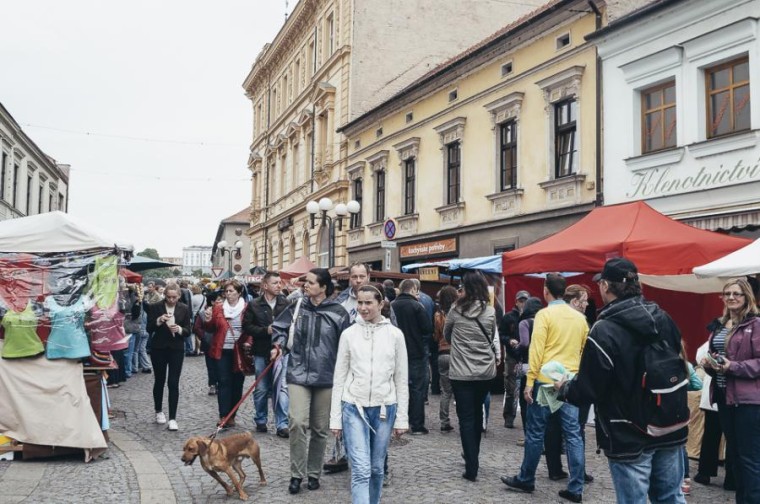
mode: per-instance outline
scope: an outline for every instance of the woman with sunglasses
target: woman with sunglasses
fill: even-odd
[[[235,405],[240,401],[245,377],[243,373],[234,371],[234,347],[242,333],[243,317],[247,304],[242,297],[243,285],[236,280],[230,280],[223,289],[224,303],[206,307],[204,314],[205,322],[205,329],[214,333],[208,352],[209,357],[216,361],[217,398],[220,422],[227,416]],[[232,427],[236,426],[234,413],[226,423],[225,427]]]
[[[737,503],[760,502],[760,319],[751,287],[745,279],[734,279],[724,285],[722,294],[724,305],[723,314],[709,340],[709,353],[701,362],[706,372],[713,377],[711,385],[711,401],[717,403],[721,427],[726,438],[727,450],[727,462],[733,465],[735,478]]]

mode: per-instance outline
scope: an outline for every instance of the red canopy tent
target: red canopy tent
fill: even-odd
[[[689,275],[694,267],[716,259],[747,245],[751,240],[735,237],[698,229],[674,220],[657,212],[644,202],[631,203],[597,208],[575,224],[543,240],[519,249],[504,253],[502,257],[503,273],[507,281],[506,296],[510,301],[518,290],[524,289],[540,297],[543,279],[523,275],[555,271],[584,273],[580,276],[568,278],[568,283],[591,284],[591,276],[602,269],[605,262],[612,257],[626,257],[636,264],[642,275]],[[716,295],[697,294],[645,287],[645,296],[655,301],[668,311],[680,327],[692,355],[706,337],[705,324],[720,314],[721,306]],[[596,289],[592,289],[598,305],[602,305]]]
[[[303,256],[298,259],[281,270],[279,272],[282,279],[286,281],[300,276],[306,273],[310,270],[316,267],[306,256]]]

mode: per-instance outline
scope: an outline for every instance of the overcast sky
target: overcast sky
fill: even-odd
[[[184,245],[212,245],[219,221],[250,204],[250,174],[246,167],[251,136],[251,107],[241,85],[263,44],[272,40],[284,22],[285,0],[220,0],[213,2],[194,0],[3,0],[0,5],[0,101],[41,149],[61,163],[71,164],[69,212],[108,232],[115,239],[133,243],[138,251],[146,247],[155,247],[162,256],[179,256]],[[297,1],[289,0],[290,12]]]

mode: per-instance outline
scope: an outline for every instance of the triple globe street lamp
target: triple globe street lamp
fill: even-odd
[[[335,226],[337,222],[338,231],[342,231],[342,224],[343,218],[360,212],[361,206],[359,202],[352,200],[347,203],[340,203],[333,205],[333,201],[329,198],[325,197],[319,200],[319,202],[313,200],[308,202],[306,206],[306,211],[310,214],[311,224],[311,228],[314,229],[316,216],[321,212],[321,226],[328,225],[328,234],[329,240],[328,249],[329,267],[335,267]],[[335,217],[328,216],[327,212],[334,209]]]
[[[218,242],[217,247],[223,260],[225,252],[228,254],[228,270],[231,276],[235,275],[232,271],[232,253],[234,249],[236,255],[241,253],[242,248],[243,244],[241,240],[237,240],[231,247],[226,240],[222,240]]]

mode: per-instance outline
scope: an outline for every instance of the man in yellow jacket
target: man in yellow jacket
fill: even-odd
[[[566,286],[566,280],[558,273],[548,273],[544,285],[544,297],[549,305],[538,312],[535,318],[529,353],[529,368],[525,396],[528,405],[526,418],[524,456],[519,476],[501,478],[504,484],[514,489],[530,493],[535,490],[535,473],[542,453],[545,429],[551,412],[548,407],[537,404],[535,400],[539,387],[552,384],[553,380],[540,373],[541,368],[551,360],[562,364],[568,372],[577,373],[588,332],[588,326],[584,316],[564,302],[563,297]],[[584,447],[578,422],[578,407],[565,403],[559,411],[563,433],[565,438],[570,476],[567,489],[559,491],[559,496],[572,502],[582,502],[584,478]]]

